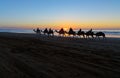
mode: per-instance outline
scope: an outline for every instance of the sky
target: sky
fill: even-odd
[[[46,27],[51,28],[62,28],[60,27],[66,28],[73,27],[71,28],[76,28],[91,29],[89,28],[98,29],[120,29],[120,0],[0,0],[0,28],[8,28],[6,27],[13,28],[37,28],[35,27],[44,28]]]

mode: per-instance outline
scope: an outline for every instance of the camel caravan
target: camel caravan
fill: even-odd
[[[92,31],[94,30],[90,29],[89,31],[86,32],[81,30],[83,29],[81,29],[77,31],[78,32],[74,31],[71,27],[68,32],[66,31],[62,28],[59,30],[52,30],[51,28],[49,29],[45,28],[44,30],[40,30],[38,27],[37,29],[33,29],[33,31],[37,34],[41,34],[39,35],[43,34],[49,36],[54,36],[54,34],[55,32],[59,34],[59,36],[63,36],[64,37],[69,36],[67,37],[71,36],[76,37],[91,38],[98,38],[102,37],[103,39],[106,38],[105,35],[105,33],[101,32],[96,32],[96,33]]]

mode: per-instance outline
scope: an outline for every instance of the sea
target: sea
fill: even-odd
[[[104,32],[106,36],[106,37],[119,38],[120,38],[120,30],[92,30],[96,33],[97,32]],[[0,32],[4,32],[17,33],[31,33],[29,34],[33,33],[32,34],[34,33],[32,29],[0,29]],[[86,32],[89,30],[82,30]],[[79,30],[74,30],[77,32]],[[55,35],[58,35],[56,32]]]

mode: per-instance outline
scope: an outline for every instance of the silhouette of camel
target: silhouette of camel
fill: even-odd
[[[87,39],[88,38],[89,38],[90,35],[93,39],[94,37],[94,32],[90,31],[89,31],[85,33]]]
[[[98,39],[100,35],[101,36],[104,38],[105,38],[105,33],[101,32],[98,32],[95,34]]]
[[[84,39],[85,37],[85,32],[80,29],[77,33],[78,36],[81,36],[82,35]]]
[[[74,29],[70,28],[68,34],[69,36],[72,35],[74,36],[72,37],[76,36],[76,32],[72,30]]]
[[[92,30],[93,29],[91,29],[85,33],[85,32],[80,29],[77,33],[76,33],[71,27],[67,33],[62,27],[59,31],[55,30],[55,32],[59,33],[60,37],[62,34],[62,36],[66,36],[64,35],[66,34],[70,35],[68,36],[73,35],[73,37],[77,35],[80,36],[82,35],[84,39],[86,34],[86,38],[89,38],[90,35],[93,39],[94,38],[94,34],[95,35],[97,39],[98,38],[101,36],[104,38],[106,38],[105,33],[101,32],[98,32],[95,34],[94,33]],[[49,31],[46,27],[44,31],[43,31],[38,28],[32,30],[37,34],[41,34],[41,32],[42,32],[45,34],[43,35],[54,36],[54,32],[50,27]]]
[[[60,37],[62,34],[62,36],[66,36],[64,35],[68,32],[64,31],[64,29],[62,27],[59,31],[55,30],[55,32],[59,33]]]
[[[50,35],[54,36],[54,33],[52,29],[50,28],[47,34],[49,35],[47,36],[52,36]]]
[[[37,34],[41,34],[42,30],[41,31],[38,27],[37,29],[33,29],[33,31]]]
[[[44,31],[43,30],[44,35],[48,35],[48,29],[46,27]]]

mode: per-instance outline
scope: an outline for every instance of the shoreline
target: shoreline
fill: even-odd
[[[113,30],[115,29],[111,30],[106,30],[108,29],[102,30],[103,29],[99,30],[101,29],[96,29],[92,31],[96,33],[97,32],[104,32],[106,36],[106,37],[119,38],[120,38],[120,30],[119,29],[117,30],[118,29]],[[32,29],[3,29],[5,30],[1,30],[0,32],[4,32],[3,33],[5,32],[12,33],[29,33],[33,34],[34,33]],[[87,31],[89,30],[82,30],[86,32]],[[55,31],[55,35],[59,35],[56,33]],[[74,30],[77,32],[79,30]]]
[[[0,32],[0,36],[4,36],[7,35],[5,36],[9,35],[14,36],[19,35],[23,36],[21,35],[25,36],[25,34],[27,38],[27,36],[31,37],[29,36],[34,37],[35,37],[39,34],[33,33],[21,33],[9,32]],[[120,37],[113,37],[109,36],[105,38],[110,39],[118,39],[119,41]],[[44,36],[42,37],[46,36],[47,38],[47,35],[42,34],[38,36],[41,36],[41,37]],[[62,36],[55,35],[54,37],[62,37]],[[83,39],[85,38],[74,37],[75,38]],[[66,37],[71,38],[73,37],[71,37],[66,36]],[[101,36],[100,38],[102,39]],[[63,37],[63,38],[64,38],[65,37]]]

